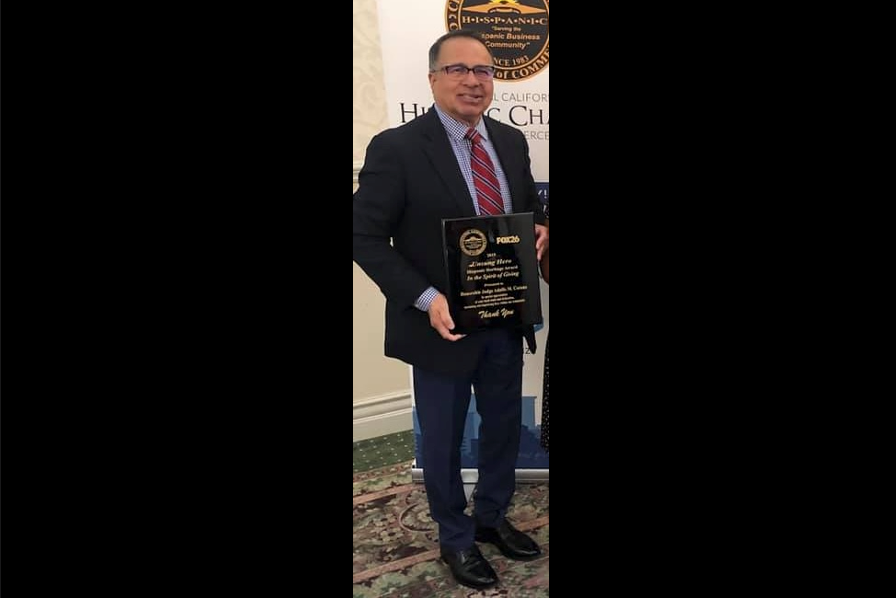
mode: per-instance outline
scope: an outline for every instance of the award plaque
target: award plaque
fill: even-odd
[[[443,246],[447,271],[448,287],[445,293],[455,327],[452,332],[456,334],[465,334],[489,328],[510,328],[542,323],[539,277],[535,246],[534,221],[532,212],[442,220]]]

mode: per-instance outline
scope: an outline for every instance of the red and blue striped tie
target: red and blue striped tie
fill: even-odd
[[[471,142],[471,167],[480,211],[480,215],[496,215],[504,213],[504,206],[499,183],[491,160],[481,142],[481,134],[471,127],[465,135]]]

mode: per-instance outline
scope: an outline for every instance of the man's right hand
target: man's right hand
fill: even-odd
[[[451,341],[458,341],[467,335],[459,334],[451,334],[450,330],[454,328],[454,323],[451,317],[446,297],[440,292],[432,301],[427,312],[429,316],[431,326],[439,333],[442,338]]]

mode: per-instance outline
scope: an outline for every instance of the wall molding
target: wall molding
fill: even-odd
[[[413,429],[412,407],[410,390],[391,393],[353,401],[353,442],[384,435]]]
[[[358,184],[358,177],[360,170],[363,165],[363,161],[353,161],[353,184]]]

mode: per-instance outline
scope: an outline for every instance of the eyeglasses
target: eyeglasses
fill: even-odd
[[[461,64],[452,64],[440,68],[433,72],[440,70],[445,72],[446,75],[454,79],[463,79],[471,70],[476,78],[483,81],[487,81],[492,79],[495,71],[494,67],[485,65],[478,65],[471,67]]]

